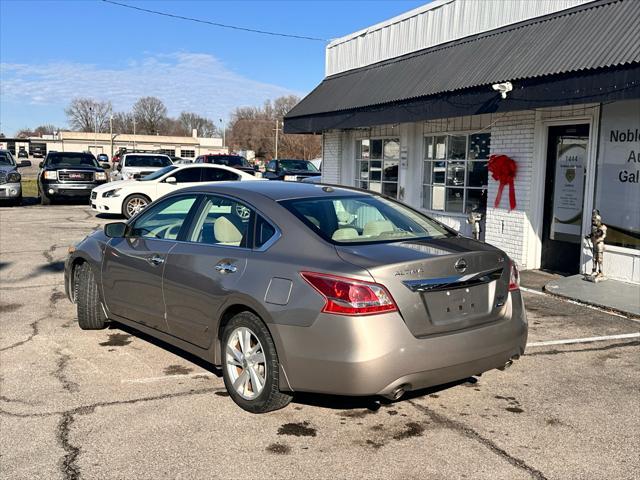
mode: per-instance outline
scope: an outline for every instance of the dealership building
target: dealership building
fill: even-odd
[[[142,135],[63,131],[58,132],[54,135],[46,135],[42,137],[20,138],[0,138],[0,149],[8,149],[15,155],[21,150],[25,151],[31,156],[43,156],[50,151],[61,151],[72,152],[89,151],[96,155],[104,153],[111,157],[122,148],[159,152],[172,156],[176,156],[184,158],[194,158],[202,154],[211,153],[226,153],[227,149],[223,145],[223,139],[219,137],[199,137],[194,129],[192,137],[182,136]]]
[[[285,117],[286,133],[314,133],[323,134],[323,181],[354,186],[386,194],[421,210],[466,235],[470,235],[469,212],[480,213],[481,239],[506,251],[524,269],[543,269],[569,274],[592,271],[592,254],[584,237],[590,232],[592,209],[598,209],[607,227],[605,273],[608,277],[640,284],[640,0],[495,0],[487,3],[473,0],[439,0],[331,42],[326,48],[325,79]]]

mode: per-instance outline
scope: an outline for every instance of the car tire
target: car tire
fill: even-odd
[[[129,196],[123,201],[122,208],[122,214],[128,219],[130,218],[140,211],[147,207],[151,202],[151,201],[147,196],[139,194],[134,194]],[[139,210],[135,211],[134,205],[136,204],[140,206],[143,202],[145,204]]]
[[[47,206],[45,205],[51,205],[52,201],[50,197],[48,197],[43,191],[40,196],[40,199],[41,205]]]
[[[77,309],[78,323],[81,329],[86,330],[96,330],[103,329],[107,326],[107,322],[101,308],[97,284],[92,269],[88,263],[83,263],[75,268],[75,283],[74,287],[75,295],[75,300],[77,304]]]
[[[274,342],[268,329],[261,319],[251,312],[244,311],[234,316],[224,327],[222,338],[222,367],[225,386],[230,396],[238,406],[251,413],[265,413],[283,408],[289,404],[292,398],[291,394],[279,391],[279,361]],[[249,333],[249,348],[243,347],[239,338]],[[235,353],[227,353],[227,345],[235,345]],[[250,358],[245,358],[244,354],[251,349],[256,349]],[[262,358],[263,362],[256,360],[254,364],[250,360]],[[238,353],[242,356],[241,360],[237,357]],[[262,388],[258,385],[263,380]],[[255,377],[257,386],[253,384]],[[233,387],[235,381],[238,387]]]
[[[21,206],[23,203],[23,196],[21,195],[15,199],[13,205],[16,206]]]

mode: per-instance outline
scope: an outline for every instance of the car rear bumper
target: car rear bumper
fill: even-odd
[[[7,183],[3,184],[0,184],[0,200],[5,199],[15,199],[21,197],[22,194],[21,183]]]
[[[311,327],[296,327],[280,325],[271,325],[282,351],[281,358],[289,384],[293,390],[344,395],[390,395],[399,385],[408,391],[453,382],[503,366],[511,359],[524,353],[527,337],[526,316],[520,293],[512,292],[497,321],[469,329],[421,338],[413,337],[398,313],[360,317],[347,317],[322,314]]]

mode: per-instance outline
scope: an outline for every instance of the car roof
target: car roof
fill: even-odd
[[[170,158],[168,155],[159,153],[145,153],[131,152],[127,152],[122,155],[127,156],[127,155],[146,156],[164,156],[168,158]]]
[[[277,181],[269,181],[243,182],[225,182],[206,184],[185,189],[184,192],[189,190],[210,193],[219,193],[240,196],[244,194],[258,194],[276,201],[297,198],[309,198],[323,196],[330,196],[334,197],[347,195],[368,196],[373,194],[357,189],[326,185],[295,182]]]

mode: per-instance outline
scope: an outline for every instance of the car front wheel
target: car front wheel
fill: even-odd
[[[135,215],[141,211],[149,205],[150,199],[143,195],[135,194],[126,198],[123,204],[122,214],[128,219]]]
[[[223,374],[225,386],[231,397],[241,408],[252,413],[263,413],[283,408],[292,400],[290,395],[279,390],[279,363],[275,345],[267,327],[257,316],[250,312],[242,312],[233,317],[225,327],[222,338],[222,352]]]
[[[99,297],[98,288],[92,269],[88,263],[83,263],[75,268],[75,282],[74,286],[75,300],[77,304],[77,308],[78,322],[81,329],[86,330],[93,330],[102,329],[107,326],[107,322],[101,308]]]

